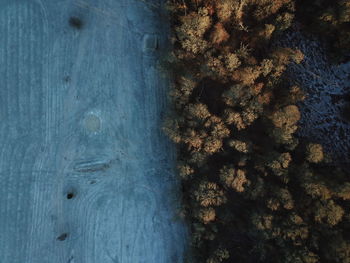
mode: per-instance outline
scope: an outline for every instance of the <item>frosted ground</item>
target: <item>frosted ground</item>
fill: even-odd
[[[333,158],[336,162],[350,164],[350,121],[344,117],[342,113],[345,107],[350,104],[350,62],[338,65],[332,65],[327,58],[324,47],[319,40],[301,33],[297,26],[283,36],[282,44],[291,47],[300,49],[304,53],[305,57],[304,61],[298,65],[294,64],[289,69],[289,73],[296,84],[302,87],[307,92],[307,98],[300,104],[302,113],[302,118],[300,124],[299,134],[306,137],[315,142],[322,143],[327,151]]]
[[[0,262],[8,263],[182,263],[186,237],[186,230],[183,223],[176,215],[179,185],[174,176],[174,148],[164,136],[159,128],[166,108],[168,80],[157,69],[159,52],[166,46],[167,24],[159,1],[113,0],[0,0],[0,179]],[[70,26],[68,22],[71,16],[79,17],[83,23],[80,29]]]

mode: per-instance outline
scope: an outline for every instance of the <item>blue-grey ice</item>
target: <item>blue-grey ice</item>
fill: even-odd
[[[162,116],[167,107],[168,77],[159,68],[160,53],[167,46],[168,24],[162,0],[0,0],[0,229],[0,263],[182,263],[186,246],[187,232],[183,222],[176,216],[179,205],[179,184],[174,173],[175,148],[161,132]],[[71,17],[78,19],[79,23],[68,23]]]

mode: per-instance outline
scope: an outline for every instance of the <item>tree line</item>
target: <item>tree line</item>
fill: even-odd
[[[301,115],[297,104],[305,98],[302,88],[291,84],[284,72],[290,63],[302,63],[303,55],[299,50],[288,48],[277,48],[271,44],[276,37],[290,27],[301,3],[291,0],[171,0],[168,5],[173,31],[172,39],[173,49],[168,58],[174,73],[174,82],[170,93],[173,103],[173,111],[164,125],[165,132],[178,146],[178,173],[181,178],[183,194],[183,213],[189,222],[191,231],[191,252],[196,262],[216,263],[223,262],[253,262],[310,263],[323,262],[350,263],[350,183],[349,174],[345,167],[336,167],[321,145],[295,135]],[[349,13],[350,7],[346,1],[339,1],[340,6],[345,4]]]

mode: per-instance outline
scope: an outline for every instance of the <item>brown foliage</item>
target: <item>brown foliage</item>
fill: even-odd
[[[220,178],[224,185],[230,188],[231,188],[237,192],[242,192],[245,190],[244,186],[249,185],[249,181],[246,177],[246,173],[244,170],[240,169],[235,169],[231,167],[224,166],[220,171]]]
[[[307,156],[306,158],[309,162],[313,163],[317,163],[321,162],[324,158],[323,152],[323,148],[322,145],[318,144],[311,143],[307,145],[306,152]]]
[[[228,40],[230,36],[225,29],[222,23],[217,23],[214,27],[214,28],[211,33],[210,38],[212,44],[218,45]]]
[[[227,201],[224,193],[216,183],[204,181],[199,184],[199,185],[198,189],[194,192],[194,195],[196,200],[200,205],[204,207],[215,206],[219,206]]]
[[[192,233],[192,243],[198,262],[252,262],[287,263],[346,262],[350,238],[342,233],[349,229],[349,212],[350,189],[347,177],[327,168],[322,146],[317,144],[300,144],[295,135],[301,115],[296,103],[304,99],[305,95],[299,87],[290,85],[283,75],[290,63],[300,63],[304,57],[300,51],[289,48],[275,48],[271,43],[276,35],[290,26],[295,14],[294,0],[172,0],[173,4],[174,50],[173,54],[176,62],[175,83],[171,92],[176,114],[166,122],[164,129],[171,139],[178,144],[179,159],[178,172],[182,180],[185,214],[190,221]],[[347,20],[348,13],[339,11],[340,21]],[[324,241],[334,237],[339,241],[339,246]],[[332,16],[321,19],[335,21]]]

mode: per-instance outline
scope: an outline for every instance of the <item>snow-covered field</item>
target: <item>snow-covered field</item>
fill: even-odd
[[[300,124],[299,134],[312,140],[323,144],[326,150],[333,158],[336,162],[343,163],[350,163],[350,122],[345,118],[342,112],[346,105],[350,105],[350,62],[345,64],[333,65],[328,61],[324,48],[317,39],[305,35],[296,27],[287,33],[281,41],[283,45],[300,49],[304,53],[305,57],[304,61],[298,65],[292,65],[289,69],[289,73],[293,80],[303,88],[307,92],[307,97],[305,101],[301,103],[302,117]]]
[[[174,175],[174,148],[160,131],[162,117],[167,104],[167,78],[157,70],[158,53],[166,46],[167,23],[158,0],[0,0],[0,194],[0,263],[170,263],[183,262],[183,254],[186,246],[187,232],[183,222],[176,215],[176,210],[179,205],[179,185]],[[68,22],[72,15],[82,20],[81,29],[70,26]]]

